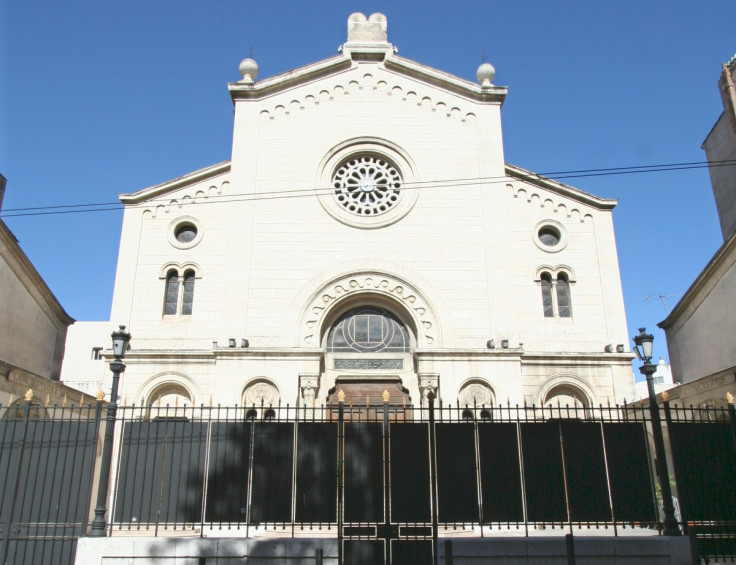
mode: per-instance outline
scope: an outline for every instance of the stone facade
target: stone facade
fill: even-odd
[[[150,404],[176,398],[181,403],[314,405],[324,403],[345,378],[366,382],[377,377],[398,377],[412,404],[424,403],[430,391],[446,403],[462,402],[540,404],[563,398],[590,405],[620,402],[634,394],[630,358],[627,332],[612,219],[615,200],[600,198],[504,162],[500,111],[508,89],[493,85],[493,67],[482,64],[475,84],[401,57],[387,40],[386,17],[357,15],[349,19],[348,40],[334,57],[259,81],[257,64],[248,58],[239,66],[243,79],[228,86],[235,108],[232,159],[163,184],[121,196],[125,208],[111,322],[128,325],[133,337],[121,385],[128,402]],[[327,343],[342,321],[356,332],[339,348]],[[385,346],[397,333],[405,332],[406,344]]]

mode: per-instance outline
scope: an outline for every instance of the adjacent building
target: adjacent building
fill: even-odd
[[[68,327],[75,322],[66,312],[21,248],[16,238],[4,222],[0,221],[0,405],[5,406],[24,403],[27,398],[37,407],[53,404],[88,402],[93,400],[95,396],[87,396],[58,382],[65,350],[65,343]],[[0,175],[0,210],[7,180]],[[29,388],[33,393],[27,397]]]
[[[723,66],[719,81],[724,110],[703,144],[707,159],[724,242],[669,315],[659,326],[665,330],[674,381],[682,386],[671,391],[671,397],[687,405],[706,406],[724,406],[727,392],[734,392],[736,381],[736,320],[733,313],[736,302],[736,91],[733,86],[736,75],[736,56]]]

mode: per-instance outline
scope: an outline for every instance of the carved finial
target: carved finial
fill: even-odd
[[[726,395],[726,399],[728,404],[734,404],[734,396],[731,392],[727,392]]]
[[[670,397],[669,393],[667,391],[663,391],[661,394],[661,399],[662,397],[663,402],[668,402]]]
[[[101,388],[97,393],[96,397],[97,401],[102,401],[104,398],[105,394],[103,390]]]
[[[390,393],[387,391],[389,390],[384,390],[382,394],[383,403],[384,402],[388,402],[390,398]]]
[[[29,402],[32,400],[33,396],[33,391],[30,387],[26,392],[25,395],[25,399],[28,403]]]
[[[337,397],[339,402],[344,402],[345,398],[345,394],[343,390],[341,388],[337,393]]]

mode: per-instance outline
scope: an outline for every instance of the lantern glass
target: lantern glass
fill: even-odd
[[[112,345],[114,357],[119,360],[124,357],[131,335],[125,331],[125,326],[121,325],[118,330],[112,333]]]

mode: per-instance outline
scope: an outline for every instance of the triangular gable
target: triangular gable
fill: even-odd
[[[600,210],[612,210],[618,203],[618,199],[611,199],[601,198],[568,185],[545,177],[533,172],[514,165],[505,163],[505,171],[507,176],[517,180],[521,181],[527,185],[540,188],[558,195]],[[513,189],[516,197],[518,188]]]
[[[196,188],[202,185],[209,185],[218,186],[227,181],[230,172],[231,164],[229,160],[214,165],[206,167],[169,181],[131,193],[117,195],[122,203],[127,205],[132,204],[146,203],[186,188]],[[193,199],[197,197],[197,190],[192,195],[183,195]],[[204,196],[209,196],[209,190]]]

